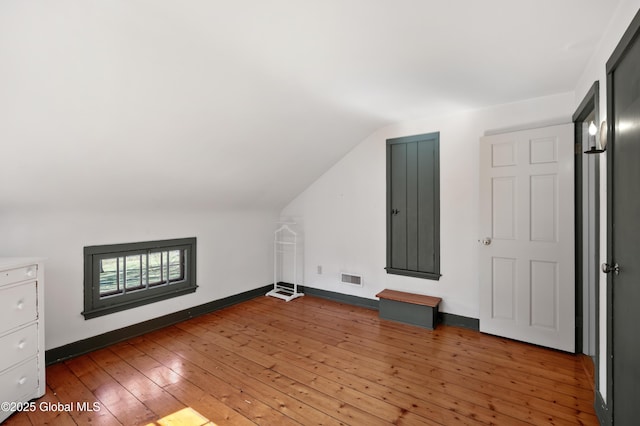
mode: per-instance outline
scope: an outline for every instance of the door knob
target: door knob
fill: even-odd
[[[478,241],[482,243],[481,244],[486,246],[490,245],[492,241],[491,238],[487,237],[486,237],[481,240]]]
[[[616,263],[612,264],[614,265],[609,265],[608,263],[604,263],[600,266],[602,267],[602,272],[607,273],[607,274],[613,272],[614,272],[615,275],[619,275],[620,269],[619,265]]]

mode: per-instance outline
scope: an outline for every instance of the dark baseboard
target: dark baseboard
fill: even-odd
[[[605,426],[609,426],[612,424],[612,420],[606,402],[604,401],[600,392],[596,390],[595,395],[595,399],[594,406],[597,417],[600,425]]]
[[[300,291],[306,294],[326,299],[360,307],[371,309],[378,310],[379,306],[378,300],[364,298],[330,291],[323,290],[310,287],[305,287],[299,286]]]
[[[476,331],[479,331],[479,319],[475,318],[467,317],[448,313],[440,312],[439,315],[439,322],[444,325],[454,326],[469,329]]]
[[[45,354],[46,366],[68,359],[115,344],[128,339],[199,316],[239,303],[261,296],[273,288],[273,284],[265,286],[187,309],[126,327],[59,347],[47,350]]]
[[[242,302],[261,296],[273,288],[273,284],[259,288],[197,306],[140,323],[68,344],[63,346],[47,350],[45,354],[46,366],[59,362],[100,349],[143,334],[153,331]],[[374,310],[379,310],[379,301],[371,299],[308,287],[299,286],[300,291],[306,294],[338,302]],[[443,324],[478,330],[478,319],[471,318],[440,312],[438,321]]]
[[[379,310],[379,301],[377,300],[364,298],[310,287],[305,287],[299,286],[299,289],[306,294],[330,300],[375,310]],[[475,318],[461,316],[447,313],[439,312],[438,321],[441,324],[460,327],[470,329],[475,331],[479,331],[479,320]]]

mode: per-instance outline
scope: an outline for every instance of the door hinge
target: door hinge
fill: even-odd
[[[581,144],[577,143],[575,143],[574,146],[574,152],[577,156],[577,154],[581,154],[582,152]]]

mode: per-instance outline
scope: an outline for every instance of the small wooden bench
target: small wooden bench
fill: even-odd
[[[380,298],[379,305],[379,315],[381,318],[419,326],[434,330],[437,324],[439,305],[442,300],[441,298],[398,291],[386,289],[375,295]]]

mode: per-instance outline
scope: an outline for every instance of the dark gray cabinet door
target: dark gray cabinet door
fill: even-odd
[[[391,205],[392,207],[390,212],[391,240],[389,243],[391,248],[391,262],[389,266],[398,269],[407,269],[407,175],[406,171],[407,157],[407,148],[406,144],[395,144],[390,146],[390,158],[392,175],[390,183]]]
[[[439,262],[439,133],[427,134],[387,140],[387,192],[387,272],[397,274],[433,279],[440,279]]]
[[[438,139],[432,142],[424,141],[417,144],[418,170],[417,180],[418,184],[417,190],[417,221],[416,225],[418,238],[416,251],[417,269],[423,271],[437,273],[439,279],[439,168],[437,163],[438,157]]]

